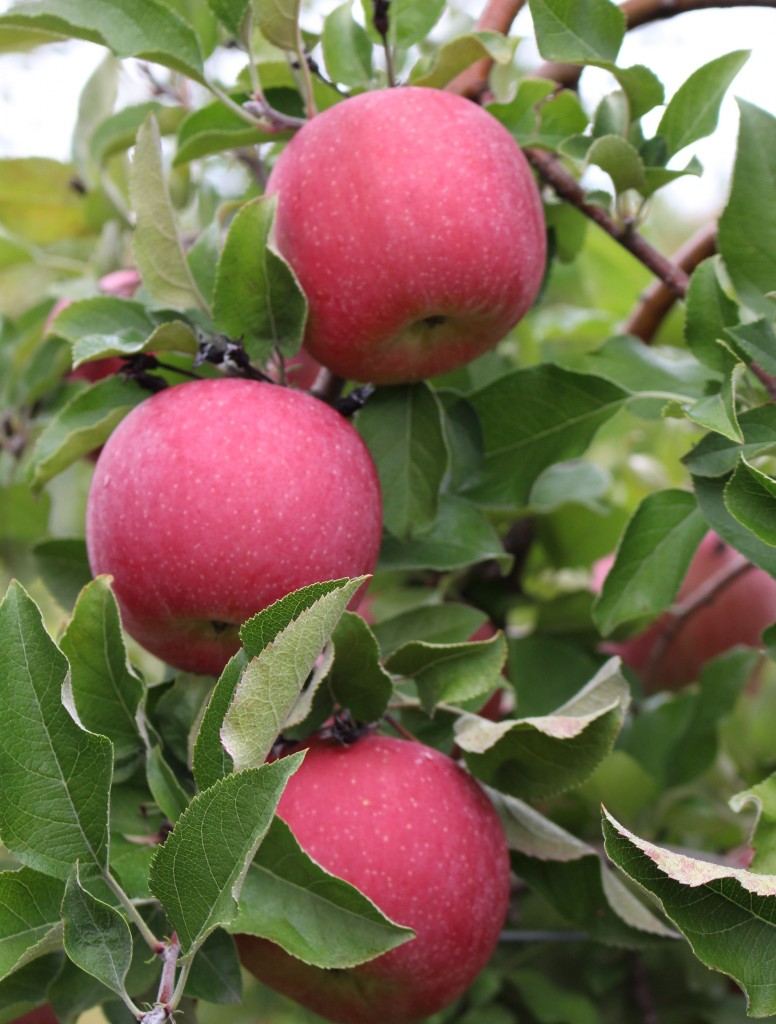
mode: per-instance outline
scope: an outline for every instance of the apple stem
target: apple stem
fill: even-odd
[[[385,713],[383,717],[385,722],[399,735],[405,739],[414,742],[421,742],[418,738],[407,729],[390,713]]]
[[[389,87],[394,87],[396,83],[392,52],[388,39],[388,34],[390,25],[389,16],[390,0],[372,0],[373,6],[373,25],[381,38],[385,54],[387,79]]]
[[[644,674],[644,686],[649,689],[657,676],[663,656],[668,647],[698,611],[712,603],[727,587],[756,567],[741,555],[741,560],[724,567],[710,577],[685,600],[674,605],[668,612],[670,619],[653,646]]]

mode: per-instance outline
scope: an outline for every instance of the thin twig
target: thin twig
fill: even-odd
[[[474,31],[495,31],[507,35],[514,20],[525,3],[525,0],[488,0],[474,27]],[[484,99],[493,62],[489,57],[478,61],[457,76],[446,86],[446,90],[480,102]]]
[[[387,712],[383,716],[386,723],[399,735],[406,740],[414,742],[419,742],[418,738],[407,729],[391,714]]]
[[[625,332],[635,336],[648,344],[652,341],[662,323],[677,299],[677,293],[658,278],[645,290],[624,326]],[[672,258],[672,262],[689,275],[705,259],[713,255],[716,250],[716,222],[703,227],[678,250]]]
[[[569,202],[602,228],[653,272],[671,291],[678,298],[684,298],[689,284],[688,275],[655,249],[645,239],[629,226],[616,223],[603,208],[587,202],[584,191],[578,182],[563,166],[559,159],[546,151],[531,147],[525,150],[526,155],[543,180],[550,184],[559,197]]]
[[[122,888],[110,872],[106,869],[103,873],[103,878],[117,898],[131,921],[139,931],[142,937],[154,954],[159,955],[163,953],[165,946],[152,932],[136,908],[127,896]]]

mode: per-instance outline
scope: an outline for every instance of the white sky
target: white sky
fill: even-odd
[[[679,180],[664,191],[670,200],[689,214],[711,212],[722,203],[735,147],[737,112],[733,96],[740,96],[776,113],[773,64],[773,44],[776,39],[776,10],[744,8],[691,13],[649,25],[627,34],[618,62],[623,66],[644,62],[662,78],[669,98],[691,71],[717,56],[738,49],[752,49],[752,56],[736,80],[723,107],[720,127],[714,138],[700,142],[682,155],[686,161],[690,152],[697,153],[706,170],[703,177]],[[89,43],[72,42],[48,46],[27,54],[0,55],[0,157],[38,155],[67,160],[80,90],[106,51]],[[588,69],[583,76],[582,98],[589,107],[613,86],[607,74]],[[515,33],[530,35],[530,19],[524,10],[516,22]],[[317,0],[318,11],[331,10],[341,0]],[[654,129],[660,114],[654,111],[646,128]],[[480,6],[475,0],[463,0],[474,11]],[[0,0],[0,13],[10,6],[10,0]]]

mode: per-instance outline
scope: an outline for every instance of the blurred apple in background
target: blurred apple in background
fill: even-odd
[[[679,624],[673,614],[666,612],[643,633],[624,641],[604,643],[601,648],[609,653],[618,654],[624,662],[642,675],[646,690],[676,689],[697,679],[706,662],[737,645],[760,646],[762,631],[776,620],[776,580],[762,569],[753,566],[721,589]],[[713,532],[708,532],[698,547],[676,599],[676,603],[685,602],[713,577],[747,564],[747,559]],[[598,560],[592,569],[592,587],[598,593],[614,561],[614,554]]]

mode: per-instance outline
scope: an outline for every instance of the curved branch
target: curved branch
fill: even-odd
[[[525,150],[526,156],[544,181],[550,184],[559,197],[571,203],[608,233],[620,244],[634,255],[660,279],[676,298],[685,298],[690,278],[685,272],[651,246],[644,238],[631,228],[616,223],[603,208],[587,202],[584,190],[577,181],[563,166],[560,160],[549,152],[531,147]]]
[[[525,0],[488,0],[473,29],[480,31],[496,31],[507,35],[515,18],[525,3]],[[462,72],[446,86],[447,90],[480,102],[483,98],[488,86],[488,77],[493,63],[492,59],[484,58]]]
[[[648,344],[653,340],[656,333],[677,299],[676,292],[658,278],[645,291],[624,325],[625,332],[635,336]],[[688,275],[704,260],[716,252],[716,222],[703,227],[679,249],[673,257],[672,262]]]

